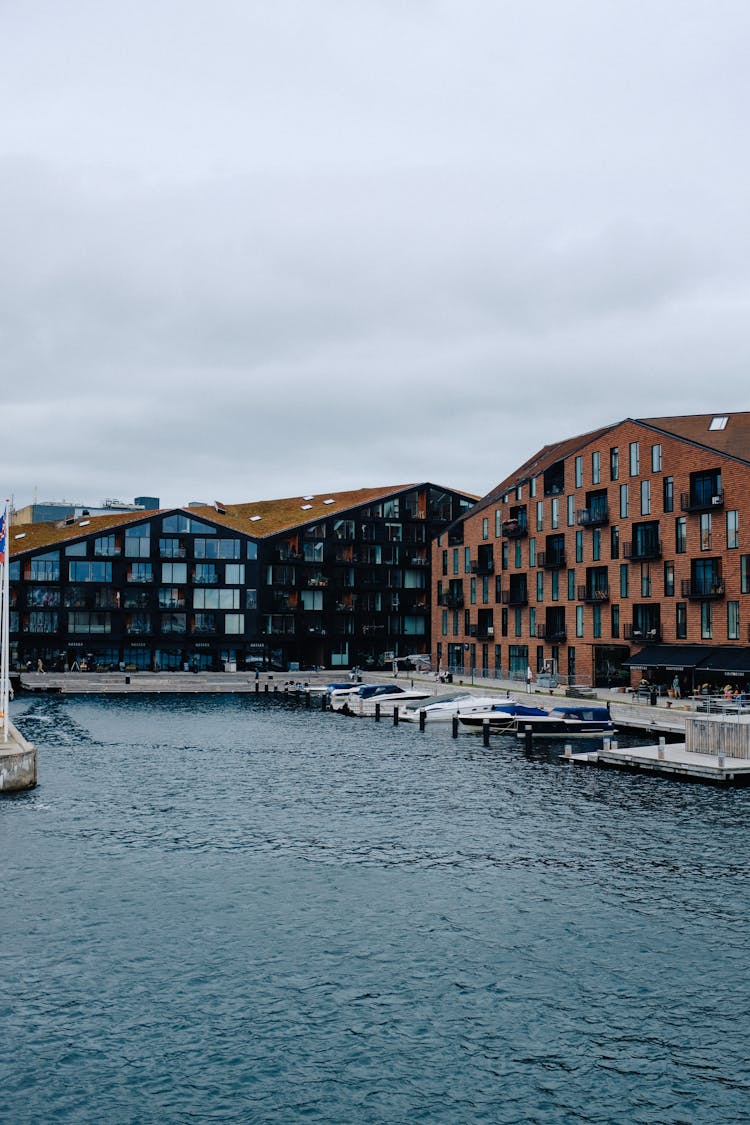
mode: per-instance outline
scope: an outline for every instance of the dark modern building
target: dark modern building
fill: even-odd
[[[11,601],[11,666],[74,667],[143,669],[218,669],[225,666],[278,668],[381,666],[393,658],[430,652],[431,539],[475,503],[476,497],[427,483],[233,505],[191,506],[177,509],[128,512],[11,526],[9,538]]]

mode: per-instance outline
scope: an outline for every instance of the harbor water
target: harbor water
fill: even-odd
[[[561,744],[526,749],[514,738],[451,737],[450,724],[419,729],[322,713],[290,698],[249,695],[208,697],[22,698],[14,705],[13,720],[39,750],[39,787],[0,801],[2,989],[0,1000],[0,1122],[23,1123],[279,1122],[364,1123],[747,1122],[750,1118],[749,1019],[750,793],[573,767],[560,760]]]

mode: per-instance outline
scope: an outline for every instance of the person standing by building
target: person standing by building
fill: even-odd
[[[530,665],[526,667],[527,669],[526,679],[527,691],[531,690],[533,675]]]
[[[673,697],[677,699],[681,698],[681,688],[679,678],[676,673],[672,683]]]

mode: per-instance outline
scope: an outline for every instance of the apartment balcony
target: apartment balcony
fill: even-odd
[[[483,626],[476,624],[471,624],[469,631],[469,635],[473,638],[481,640],[488,640],[494,638],[494,625]]]
[[[583,585],[578,587],[578,601],[586,603],[598,603],[609,602],[610,594],[608,587],[592,588]]]
[[[464,595],[460,594],[452,595],[447,593],[443,593],[440,598],[438,604],[444,608],[453,609],[459,609],[464,607]]]
[[[595,507],[583,509],[577,511],[577,525],[584,527],[590,527],[603,526],[609,524],[609,511],[607,506],[599,506]]]
[[[692,513],[699,513],[723,509],[724,505],[724,495],[723,490],[719,489],[714,493],[709,495],[699,495],[689,492],[681,493],[680,502],[680,507],[683,512]]]
[[[494,562],[491,558],[484,561],[472,561],[470,565],[471,573],[475,575],[488,575],[494,572]]]
[[[656,642],[662,640],[662,629],[660,625],[645,629],[632,623],[625,623],[623,633],[625,640],[643,644]]]
[[[522,537],[528,535],[528,528],[526,522],[515,519],[510,519],[503,522],[501,528],[502,537],[513,539]]]
[[[519,591],[507,589],[501,591],[501,604],[509,606],[523,606],[528,604],[528,591],[524,589]]]
[[[542,568],[547,569],[560,569],[566,567],[566,556],[565,552],[554,551],[556,552],[540,551],[537,554],[537,565]]]
[[[682,596],[692,601],[717,600],[725,597],[725,585],[723,579],[717,578],[709,582],[704,581],[698,582],[694,580],[682,580],[681,586],[682,590]]]
[[[542,639],[551,643],[555,643],[566,640],[567,636],[567,630],[564,624],[556,626],[548,626],[545,624],[539,624],[536,628],[536,633],[537,639]]]
[[[646,542],[642,543],[630,542],[623,543],[623,558],[633,561],[642,561],[655,560],[662,557],[662,548],[660,542]]]

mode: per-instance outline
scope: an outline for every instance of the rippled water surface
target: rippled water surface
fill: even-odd
[[[724,791],[565,765],[558,746],[526,753],[514,740],[496,738],[487,750],[478,737],[322,714],[285,698],[259,697],[19,700],[14,720],[39,747],[40,785],[35,792],[0,800],[2,858],[0,1120],[12,1122],[437,1122],[730,1122],[750,1120],[749,892],[748,791]]]

